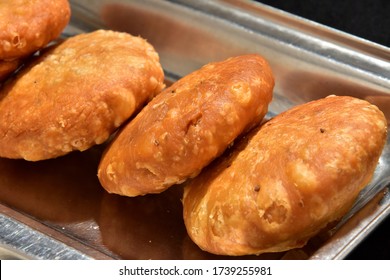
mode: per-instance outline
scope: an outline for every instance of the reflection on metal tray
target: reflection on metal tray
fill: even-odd
[[[254,2],[225,0],[213,1],[172,1],[150,0],[146,1],[76,0],[72,3],[72,20],[62,36],[67,37],[101,28],[119,30],[142,36],[154,45],[160,56],[168,81],[173,81],[209,62],[244,53],[261,53],[270,63],[276,78],[274,99],[271,104],[269,116],[273,116],[295,105],[332,94],[356,96],[376,104],[390,121],[390,78],[389,49],[325,27]],[[0,252],[4,258],[81,259],[232,259],[206,253],[200,250],[187,236],[182,219],[181,187],[177,186],[159,195],[131,198],[107,194],[100,186],[96,176],[97,167],[103,147],[99,146],[82,153],[74,153],[57,159],[34,163],[0,158],[0,241],[4,249]],[[390,179],[389,139],[372,181],[362,192],[353,209],[338,224],[316,236],[303,248],[285,252],[243,257],[249,259],[342,259],[374,228],[390,213],[390,197],[388,191]]]

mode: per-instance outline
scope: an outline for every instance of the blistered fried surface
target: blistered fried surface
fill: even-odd
[[[0,59],[6,59],[8,60],[23,57],[30,54],[43,47],[52,40],[58,37],[69,21],[70,17],[70,6],[67,0],[0,0]]]
[[[230,255],[261,254],[259,253],[282,251],[302,246],[313,236],[329,223],[342,217],[350,208],[362,188],[367,185],[371,178],[386,140],[387,126],[383,113],[376,107],[365,101],[350,97],[337,97],[333,96],[296,107],[276,117],[255,130],[235,148],[186,185],[183,202],[185,223],[188,232],[193,241],[204,250],[217,254]]]
[[[245,130],[257,123],[264,117],[271,99],[274,82],[271,70],[265,60],[257,55],[247,55],[232,58],[225,61],[209,64],[181,79],[165,90],[148,104],[119,134],[104,155],[99,167],[99,178],[104,188],[110,192],[130,196],[142,195],[148,193],[158,193],[173,185],[195,176],[212,160],[221,154],[234,139]]]
[[[21,71],[17,77],[7,83],[0,93],[0,157],[21,158],[34,161],[51,158],[63,155],[74,150],[82,151],[96,144],[103,143],[111,134],[116,129],[146,102],[162,90],[164,78],[158,55],[150,44],[141,38],[118,32],[100,30],[92,33],[75,36],[56,46],[51,48]]]

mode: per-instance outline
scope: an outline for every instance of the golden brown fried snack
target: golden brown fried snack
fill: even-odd
[[[62,31],[68,23],[70,18],[70,6],[67,0],[14,0],[10,1],[0,1],[0,60],[5,59],[9,60],[24,57],[34,52],[43,47],[48,43],[59,36]]]
[[[0,93],[0,157],[21,158],[34,161],[58,157],[74,150],[85,150],[96,144],[103,143],[113,132],[148,100],[161,91],[164,77],[158,55],[150,44],[141,38],[118,32],[101,30],[86,34],[82,34],[71,38],[47,51],[18,73],[12,81],[8,82]]]
[[[252,132],[235,148],[186,185],[183,200],[185,224],[191,239],[204,250],[215,254],[230,255],[258,254],[266,252],[277,252],[303,246],[312,237],[329,223],[342,217],[351,207],[361,189],[369,183],[386,140],[387,126],[383,113],[376,107],[365,101],[350,97],[339,97],[333,96],[298,106],[274,118]]]
[[[18,59],[14,59],[16,60],[8,60],[10,61],[4,60],[0,60],[0,82],[2,81],[9,76],[9,74],[16,70],[20,65],[21,63],[22,62]]]
[[[274,81],[271,71],[266,61],[258,55],[246,55],[236,57],[220,62],[209,64],[179,80],[150,102],[119,134],[104,154],[99,167],[98,176],[104,188],[109,192],[129,196],[134,196],[161,192],[170,186],[181,182],[198,174],[202,168],[223,152],[230,143],[240,134],[263,118],[267,111],[268,105],[271,100]]]

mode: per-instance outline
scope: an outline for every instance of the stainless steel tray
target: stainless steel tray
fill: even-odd
[[[274,100],[271,104],[269,116],[275,115],[294,105],[333,94],[354,96],[368,100],[383,110],[390,121],[390,49],[254,2],[225,0],[215,1],[172,1],[150,0],[146,1],[72,0],[72,20],[62,36],[67,37],[101,28],[119,30],[142,36],[154,45],[160,57],[169,83],[211,61],[221,60],[231,56],[247,53],[260,53],[269,61],[276,77]],[[103,147],[99,146],[82,153],[74,153],[57,159],[34,163],[16,160],[0,159],[0,258],[77,259],[212,259],[231,258],[212,255],[201,251],[187,236],[182,219],[180,185],[161,194],[136,198],[127,198],[105,193],[97,181],[96,170]],[[243,257],[254,259],[342,259],[390,213],[389,185],[390,181],[389,159],[389,139],[372,181],[362,192],[353,209],[337,224],[315,237],[303,248],[286,252]]]

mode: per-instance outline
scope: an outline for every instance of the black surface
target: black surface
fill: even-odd
[[[273,0],[262,0],[261,3],[280,9],[305,18],[348,33],[359,37],[382,45],[388,47],[390,46],[390,1],[386,0],[336,0],[327,0],[323,1],[313,0]],[[352,253],[348,255],[347,259],[364,259],[362,260],[390,259],[390,216],[374,230]]]
[[[347,259],[356,260],[390,260],[390,237],[389,233],[390,225],[390,218],[387,218],[384,222],[379,225],[353,252],[348,255]]]
[[[268,5],[314,21],[354,35],[379,44],[390,47],[390,1],[386,0],[326,0],[322,1],[314,0],[261,0],[260,2]]]

